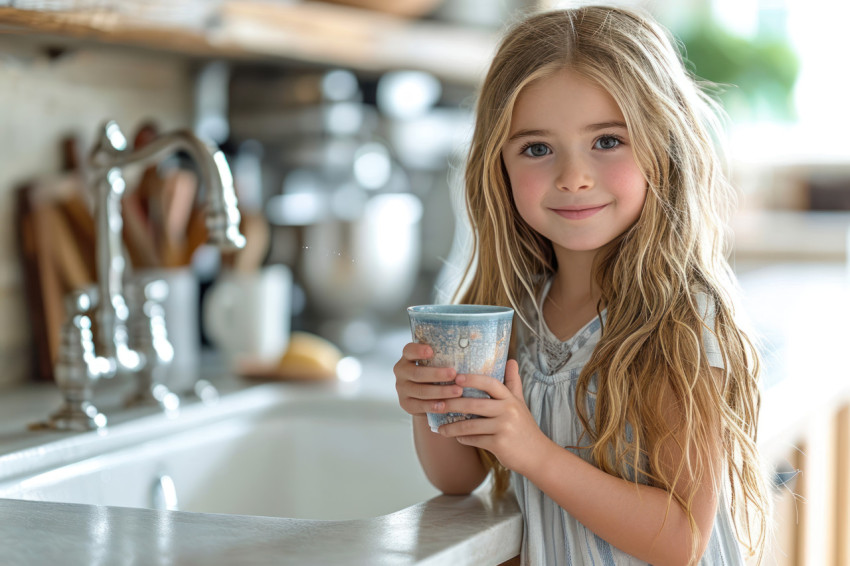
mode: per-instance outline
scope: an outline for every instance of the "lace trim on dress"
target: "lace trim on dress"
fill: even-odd
[[[596,329],[594,323],[598,318],[593,319],[587,323],[572,337],[565,341],[562,341],[552,333],[545,322],[542,312],[543,305],[551,286],[553,280],[549,279],[542,288],[534,309],[536,319],[537,333],[539,337],[538,344],[538,357],[540,366],[543,371],[550,374],[557,373],[569,363],[575,352],[581,349]],[[601,313],[604,318],[605,310]]]

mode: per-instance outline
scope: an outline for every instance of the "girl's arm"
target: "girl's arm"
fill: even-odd
[[[507,368],[505,385],[486,376],[466,375],[458,376],[457,383],[485,390],[493,399],[452,399],[446,401],[446,411],[468,412],[488,417],[444,425],[440,431],[445,437],[457,439],[460,443],[489,450],[508,468],[522,474],[585,526],[615,547],[635,557],[658,566],[687,564],[691,558],[692,535],[685,511],[665,490],[632,482],[607,474],[552,441],[542,433],[524,403],[516,362],[510,361]],[[722,457],[705,458],[712,465],[697,488],[691,508],[701,536],[696,553],[697,559],[704,553],[712,529],[718,501],[712,481],[720,477]],[[673,438],[662,445],[666,469],[675,470],[682,455]],[[674,489],[684,497],[692,484],[692,478],[683,478]],[[665,418],[675,426],[677,411],[669,406]],[[705,447],[711,457],[719,453],[715,447]]]
[[[684,509],[663,489],[634,483],[605,473],[572,453],[552,443],[549,450],[539,456],[549,465],[528,466],[524,475],[589,529],[616,547],[645,561],[659,566],[689,564],[693,542],[690,526]],[[717,493],[712,482],[720,477],[721,457],[705,458],[713,467],[704,474],[701,484],[697,486],[690,508],[701,535],[695,556],[698,561],[705,552],[711,533],[718,503]],[[662,450],[667,458],[663,465],[673,474],[682,455],[674,440],[668,440]],[[685,499],[692,488],[692,478],[683,478],[674,489]]]
[[[427,422],[426,412],[438,412],[434,407],[436,403],[444,403],[446,399],[458,397],[462,394],[462,388],[456,385],[437,385],[442,382],[452,382],[456,374],[452,368],[438,368],[416,365],[416,361],[429,359],[434,353],[428,345],[410,343],[405,346],[402,357],[394,368],[396,387],[401,407],[412,415],[414,440],[418,458],[429,481],[438,489],[448,495],[468,494],[483,482],[488,472],[474,447],[461,444],[456,440],[432,432]]]
[[[485,480],[488,472],[474,447],[461,444],[457,440],[432,432],[424,415],[413,415],[413,421],[415,446],[419,460],[430,482],[445,495],[468,495]]]

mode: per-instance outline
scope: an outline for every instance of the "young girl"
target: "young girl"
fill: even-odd
[[[757,353],[735,322],[732,296],[735,281],[725,258],[723,214],[733,202],[713,144],[717,130],[711,101],[687,73],[667,33],[650,19],[619,8],[588,7],[537,14],[514,27],[502,42],[481,89],[466,173],[466,197],[475,243],[462,302],[514,306],[518,315],[505,381],[416,364],[434,354],[425,344],[407,344],[395,369],[400,405],[413,416],[415,441],[422,467],[433,484],[447,494],[468,494],[493,470],[495,491],[504,492],[510,480],[525,520],[521,563],[537,565],[594,564],[743,564],[742,546],[761,557],[769,502],[755,442],[759,403]],[[483,416],[428,430],[426,412],[460,412]],[[486,391],[491,399],[461,398],[462,385]]]

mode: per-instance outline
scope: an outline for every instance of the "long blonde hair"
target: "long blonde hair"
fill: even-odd
[[[475,127],[465,171],[466,204],[473,234],[474,252],[461,302],[511,305],[522,315],[520,305],[537,296],[541,283],[559,268],[550,242],[532,229],[518,214],[500,152],[508,136],[514,102],[525,85],[566,67],[601,85],[615,100],[624,114],[636,160],[648,183],[646,203],[638,221],[597,257],[594,272],[607,312],[599,344],[578,379],[575,408],[585,428],[593,460],[601,470],[623,478],[645,477],[651,484],[666,489],[688,515],[695,545],[700,538],[691,508],[695,490],[709,467],[706,447],[716,445],[716,430],[722,430],[721,446],[728,478],[710,478],[719,491],[722,480],[727,483],[739,539],[752,553],[763,554],[769,503],[765,474],[755,443],[760,402],[758,357],[755,347],[736,321],[734,306],[735,279],[728,263],[727,219],[735,203],[734,192],[723,175],[717,140],[722,112],[687,71],[667,31],[649,18],[627,10],[608,7],[585,7],[535,14],[512,28],[503,39],[478,96]],[[702,340],[705,311],[695,300],[698,294],[705,294],[715,315],[714,333],[721,347],[725,368],[720,379],[712,379]],[[683,437],[682,462],[671,474],[661,466],[663,441]],[[481,451],[482,459],[495,473],[495,491],[505,491],[509,475],[491,454]],[[676,436],[662,416],[662,407],[672,404],[681,411]],[[691,492],[679,497],[672,488],[681,477],[693,477]],[[596,382],[595,415],[589,416],[585,401],[593,378]]]

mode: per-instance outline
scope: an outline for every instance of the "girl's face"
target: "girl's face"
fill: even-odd
[[[559,258],[565,252],[595,251],[606,245],[629,228],[639,217],[646,198],[647,183],[634,158],[623,114],[608,92],[572,70],[562,70],[527,85],[520,94],[514,107],[508,140],[502,149],[502,156],[511,184],[513,196],[520,215],[532,228],[551,241]]]

